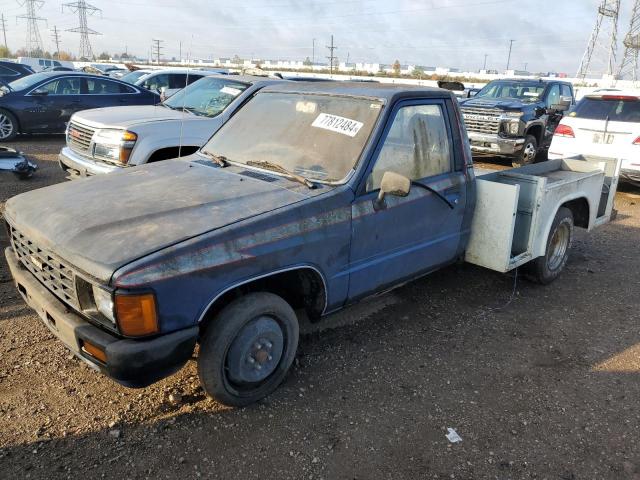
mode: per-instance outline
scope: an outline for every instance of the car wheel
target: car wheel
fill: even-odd
[[[198,372],[201,383],[206,393],[224,405],[241,407],[255,402],[272,393],[284,379],[295,357],[298,343],[299,327],[295,312],[285,300],[274,294],[265,292],[249,293],[233,301],[223,309],[205,330],[200,342],[200,351],[198,359]]]
[[[555,280],[563,270],[567,262],[573,238],[574,224],[574,218],[571,210],[565,207],[561,207],[558,211],[554,219],[547,241],[545,255],[538,258],[527,264],[527,277],[534,282],[542,284],[548,284]]]
[[[0,142],[9,141],[13,139],[17,135],[18,131],[18,124],[16,119],[14,115],[6,110],[0,109]]]
[[[535,163],[538,152],[538,143],[536,138],[531,135],[527,135],[525,139],[524,145],[522,151],[518,155],[513,161],[512,164],[514,167],[518,167]]]

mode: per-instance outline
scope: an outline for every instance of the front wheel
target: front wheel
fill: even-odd
[[[14,115],[8,111],[0,109],[0,142],[10,141],[17,136],[18,130],[18,124],[16,119]]]
[[[535,163],[536,157],[538,153],[538,143],[536,137],[531,135],[527,135],[525,139],[524,145],[522,151],[518,155],[512,162],[513,167],[518,167]]]
[[[279,296],[266,292],[249,293],[233,301],[223,309],[208,327],[202,337],[198,365],[198,372],[202,386],[206,393],[225,405],[241,407],[255,402],[272,393],[284,379],[295,357],[298,343],[299,327],[295,313],[289,304]]]
[[[574,218],[571,210],[565,207],[561,207],[558,211],[554,219],[547,241],[545,255],[541,256],[530,262],[527,266],[527,277],[534,282],[542,284],[548,284],[555,280],[560,274],[564,268],[568,259],[573,237],[574,223]]]

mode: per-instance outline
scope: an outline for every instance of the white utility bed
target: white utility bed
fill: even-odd
[[[482,174],[477,177],[476,205],[470,241],[465,258],[468,262],[501,272],[506,272],[545,254],[549,232],[558,209],[569,201],[579,211],[584,211],[585,201],[589,214],[574,220],[589,229],[610,221],[620,168],[620,160],[600,157],[581,158],[579,159],[553,160],[518,168]]]

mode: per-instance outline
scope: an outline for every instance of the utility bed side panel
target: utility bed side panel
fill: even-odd
[[[470,239],[465,257],[467,262],[501,272],[505,272],[509,270],[520,187],[516,185],[499,184],[495,182],[478,179],[476,180],[477,190],[477,198]]]

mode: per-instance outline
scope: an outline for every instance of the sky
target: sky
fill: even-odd
[[[554,71],[575,74],[595,23],[599,0],[249,0],[236,1],[202,0],[89,0],[103,12],[88,17],[88,26],[102,34],[90,37],[94,52],[120,53],[125,51],[143,57],[148,56],[153,39],[162,39],[163,55],[168,58],[179,56],[181,41],[183,57],[204,58],[230,57],[303,60],[312,56],[315,38],[315,60],[325,62],[332,33],[339,61],[392,64],[397,58],[401,63],[459,68],[468,71],[481,69],[487,54],[487,68],[502,70],[506,68],[510,39],[514,40],[510,68],[539,72]],[[45,0],[37,14],[47,20],[38,23],[45,50],[55,51],[51,33],[55,25],[61,31],[61,49],[78,54],[79,34],[65,31],[78,25],[77,14],[62,6],[62,1]],[[16,18],[27,10],[16,0],[0,0],[0,11],[6,18],[8,47],[14,50],[26,45],[26,20]],[[626,34],[633,0],[622,0],[622,12],[619,27],[621,39]],[[593,69],[603,73],[606,53],[603,49],[594,55]]]

